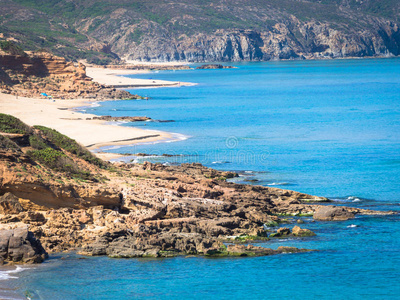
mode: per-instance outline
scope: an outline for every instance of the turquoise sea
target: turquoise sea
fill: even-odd
[[[238,171],[241,176],[235,181],[279,187],[331,198],[338,204],[380,210],[400,210],[400,59],[367,59],[362,60],[297,61],[254,63],[235,63],[236,69],[168,71],[137,75],[131,77],[159,79],[198,83],[188,87],[134,90],[138,94],[151,97],[149,101],[109,101],[83,109],[89,113],[118,116],[146,116],[160,120],[172,120],[176,122],[145,122],[123,125],[174,132],[188,138],[177,142],[125,146],[107,150],[112,152],[131,153],[143,152],[155,155],[146,160],[165,163],[199,162],[217,169]],[[283,245],[317,249],[317,252],[254,258],[232,258],[216,259],[189,257],[165,259],[110,259],[105,257],[84,259],[74,254],[54,255],[44,264],[9,275],[17,278],[6,281],[12,289],[33,299],[326,299],[400,299],[400,216],[362,216],[346,222],[311,222],[310,218],[303,226],[317,232],[317,237],[301,239],[286,239],[258,244],[262,246],[274,248]],[[164,153],[178,155],[170,158],[159,156]]]

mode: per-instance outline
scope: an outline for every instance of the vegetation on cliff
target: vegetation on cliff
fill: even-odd
[[[0,113],[0,133],[15,134],[10,136],[6,136],[0,135],[0,149],[13,149],[21,152],[25,148],[25,153],[36,162],[45,166],[54,171],[64,173],[66,177],[78,178],[86,180],[98,180],[91,174],[89,169],[82,166],[77,159],[81,159],[98,167],[104,168],[108,167],[107,163],[97,158],[85,148],[72,139],[63,135],[56,130],[41,126],[30,127],[18,119],[10,115]],[[69,157],[66,152],[74,156]],[[17,142],[11,141],[13,137]]]
[[[0,39],[0,49],[7,53],[11,54],[12,55],[18,55],[25,56],[26,54],[21,47],[13,42],[9,41],[1,41]]]
[[[38,126],[38,125],[33,127],[38,130],[39,130],[41,134],[53,144],[86,161],[99,167],[106,167],[107,165],[105,162],[96,157],[89,151],[81,145],[74,140],[64,135],[53,129],[43,126]]]
[[[20,147],[17,144],[6,137],[0,134],[0,149],[5,150],[20,151]]]
[[[0,132],[6,133],[17,134],[30,134],[33,130],[27,125],[17,118],[13,117],[13,116],[1,113],[0,114]]]

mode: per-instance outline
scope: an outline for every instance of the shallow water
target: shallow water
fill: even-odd
[[[163,72],[139,75],[133,77],[196,82],[198,86],[139,90],[133,92],[151,97],[150,101],[120,101],[104,102],[99,106],[84,108],[89,113],[118,116],[148,116],[155,119],[176,121],[169,123],[145,122],[123,125],[163,130],[186,135],[191,138],[179,142],[141,145],[110,150],[124,153],[185,154],[177,157],[155,157],[149,159],[165,163],[198,162],[217,169],[238,171],[241,176],[236,181],[280,187],[332,198],[342,205],[385,210],[400,210],[400,59],[362,60],[302,61],[233,64],[239,69]],[[259,243],[264,246],[273,248],[283,245],[310,248],[320,250],[311,253],[240,259],[177,258],[154,260],[94,258],[82,259],[73,255],[56,256],[34,270],[22,272],[20,278],[14,281],[21,293],[27,292],[34,299],[182,299],[218,298],[227,299],[398,299],[400,267],[400,216],[368,216],[344,222],[312,223],[309,219],[304,226],[315,231],[318,237]]]

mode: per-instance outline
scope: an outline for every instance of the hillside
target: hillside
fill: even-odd
[[[43,47],[70,59],[85,58],[92,62],[103,64],[120,58],[147,61],[224,61],[328,58],[378,56],[396,56],[400,54],[400,3],[395,0],[267,0],[245,1],[230,0],[204,1],[173,0],[147,1],[133,0],[109,1],[23,0],[1,0],[0,29],[5,38],[15,39],[31,50]]]

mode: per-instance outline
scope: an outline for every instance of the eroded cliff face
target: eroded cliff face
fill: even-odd
[[[17,55],[14,55],[0,50],[0,91],[4,93],[10,93],[21,96],[46,98],[41,93],[46,93],[54,98],[74,99],[79,98],[113,99],[136,98],[139,97],[128,92],[120,90],[94,82],[91,78],[86,75],[86,66],[80,63],[67,62],[64,58],[53,55],[47,52],[28,52]]]
[[[352,29],[346,32],[341,28],[335,28],[330,24],[311,21],[305,23],[293,18],[289,21],[284,23],[278,23],[266,30],[218,30],[210,34],[200,33],[190,36],[183,35],[177,38],[171,35],[167,38],[151,35],[144,37],[140,44],[121,40],[111,41],[114,51],[127,59],[143,61],[186,61],[193,62],[216,61],[259,61],[289,59],[323,59],[352,57],[395,56],[400,55],[400,30],[397,23],[376,19],[371,19],[371,29]]]

